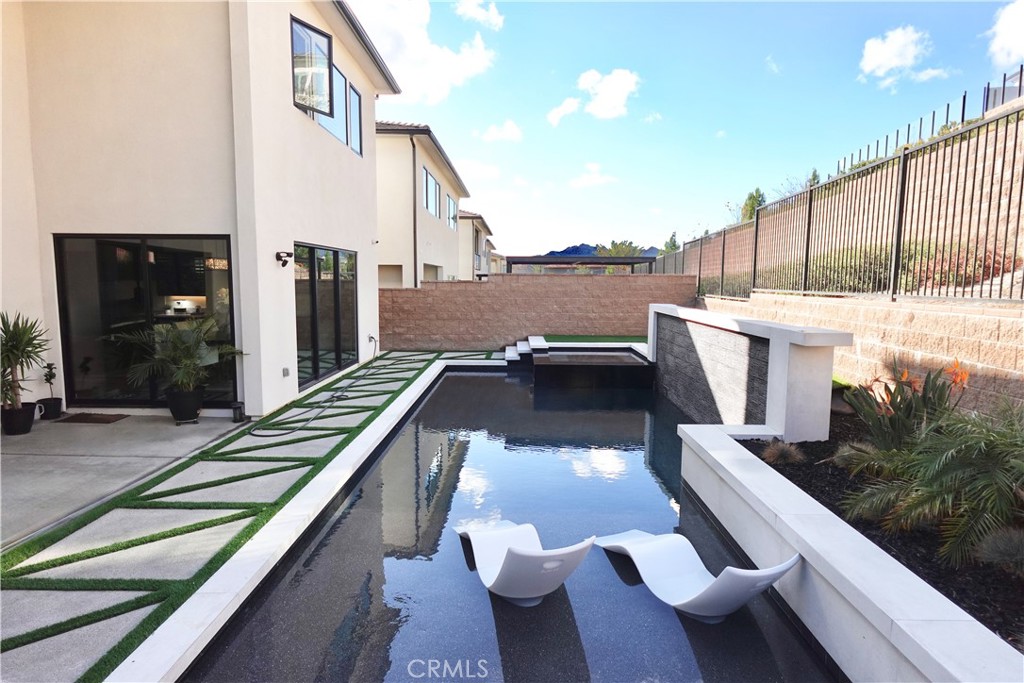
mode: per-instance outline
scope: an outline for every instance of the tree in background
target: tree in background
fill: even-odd
[[[812,168],[812,170],[806,179],[800,180],[789,176],[784,183],[779,188],[775,190],[775,199],[781,199],[792,196],[804,191],[812,188],[820,184],[820,177],[816,168]]]
[[[627,240],[619,242],[613,240],[609,247],[599,244],[596,248],[595,254],[598,256],[613,257],[638,256],[642,254],[644,249]]]
[[[765,204],[766,200],[764,193],[758,187],[747,195],[742,207],[741,220],[745,221],[752,220],[755,216],[756,209]]]
[[[812,188],[820,184],[820,177],[818,172],[816,168],[812,168],[812,170],[807,180],[806,185],[807,189]]]
[[[659,255],[674,253],[680,250],[680,246],[677,240],[675,230],[669,239],[665,243],[663,248],[659,251]]]

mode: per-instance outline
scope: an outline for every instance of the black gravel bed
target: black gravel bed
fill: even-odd
[[[980,622],[1017,648],[1024,649],[1024,579],[994,566],[978,564],[956,569],[936,559],[940,541],[936,529],[926,528],[895,534],[886,533],[876,522],[858,519],[846,522]],[[857,487],[860,477],[851,477],[845,470],[827,463],[815,464],[832,456],[841,443],[865,439],[863,424],[856,416],[833,414],[829,441],[804,442],[797,445],[806,456],[806,461],[798,464],[776,464],[770,465],[831,511],[845,519],[840,506],[847,493]],[[741,443],[755,455],[760,455],[769,442],[753,440]]]

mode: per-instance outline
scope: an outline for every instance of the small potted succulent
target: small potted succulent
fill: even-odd
[[[17,313],[12,317],[3,311],[0,315],[0,368],[2,372],[2,407],[0,411],[0,424],[4,433],[10,435],[25,434],[31,430],[36,415],[36,403],[22,401],[22,393],[27,390],[23,385],[26,373],[32,369],[43,365],[43,354],[49,349],[49,341],[46,337],[46,332],[39,320],[31,320]]]
[[[62,413],[62,397],[53,397],[53,384],[57,376],[55,363],[47,362],[43,368],[43,380],[48,386],[51,397],[39,399],[38,403],[43,406],[43,412],[40,419],[46,420],[55,419],[60,417]]]

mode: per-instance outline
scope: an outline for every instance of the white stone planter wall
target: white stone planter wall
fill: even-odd
[[[783,598],[847,675],[854,681],[1024,681],[1024,656],[820,504],[736,442],[731,435],[739,431],[746,437],[759,430],[749,427],[740,431],[713,425],[679,425],[678,432],[683,441],[682,476],[754,563],[761,567],[774,565],[798,552],[804,560],[775,586]]]

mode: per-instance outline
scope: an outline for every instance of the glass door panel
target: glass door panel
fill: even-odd
[[[316,368],[314,362],[315,345],[313,332],[315,323],[313,293],[310,276],[310,264],[311,248],[304,246],[294,245],[294,279],[296,303],[296,318],[298,383],[302,384],[316,377]]]
[[[338,299],[336,292],[336,250],[315,249],[316,280],[315,284],[317,307],[317,349],[318,371],[320,377],[338,369],[337,307]]]
[[[340,360],[342,368],[358,361],[357,335],[357,319],[356,276],[356,256],[355,252],[339,251],[340,322],[339,337]]]

